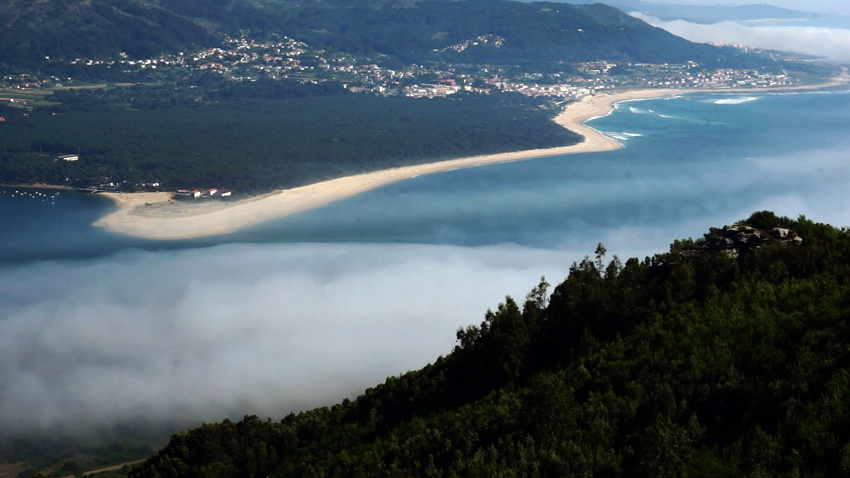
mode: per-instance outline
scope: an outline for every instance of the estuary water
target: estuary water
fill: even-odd
[[[90,225],[114,206],[100,197],[51,191],[0,189],[0,436],[41,432],[82,436],[95,430],[100,437],[112,427],[140,424],[170,433],[200,423],[252,414],[273,417],[354,396],[388,376],[419,368],[452,350],[457,328],[481,322],[484,313],[510,295],[520,300],[544,275],[554,285],[566,276],[572,262],[592,253],[599,241],[622,259],[664,251],[675,238],[694,237],[763,209],[840,225],[850,225],[850,93],[694,95],[619,104],[613,113],[589,124],[627,145],[619,151],[547,158],[457,170],[398,182],[329,206],[226,236],[193,241],[149,242],[110,234]]]
[[[720,225],[745,217],[754,210],[767,208],[792,216],[804,214],[813,219],[848,224],[846,188],[850,179],[850,94],[845,92],[789,94],[683,95],[672,98],[620,103],[612,114],[589,122],[591,126],[621,141],[627,148],[618,151],[555,157],[472,168],[419,177],[390,185],[326,207],[262,225],[232,235],[194,241],[150,242],[112,235],[90,225],[113,207],[102,198],[63,193],[48,200],[31,192],[0,191],[0,263],[48,259],[94,257],[129,248],[153,250],[190,248],[236,242],[302,242],[411,243],[474,246],[513,244],[543,249],[592,248],[599,241],[609,240],[611,246],[628,249],[662,248],[676,237],[698,235],[709,225]],[[661,238],[660,231],[678,234]]]

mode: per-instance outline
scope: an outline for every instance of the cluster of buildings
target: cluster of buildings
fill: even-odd
[[[15,75],[4,75],[0,84],[0,88],[15,89],[33,89],[42,87],[43,83],[43,80],[33,75],[21,74],[17,74]]]
[[[289,71],[301,71],[301,61],[299,57],[309,51],[309,47],[304,43],[285,37],[276,41],[258,42],[254,40],[243,38],[238,39],[225,36],[222,47],[209,48],[198,52],[187,59],[186,65],[187,69],[207,70],[217,72],[226,76],[236,74],[232,79],[237,80],[253,77],[239,71],[244,67],[266,73],[268,77],[276,78]]]
[[[126,71],[153,70],[165,68],[214,72],[231,81],[253,81],[261,78],[278,79],[294,79],[307,83],[337,81],[353,92],[390,96],[399,95],[417,98],[429,98],[452,95],[462,91],[475,93],[508,92],[556,98],[575,98],[601,90],[618,87],[639,88],[691,88],[772,87],[793,85],[797,82],[786,74],[727,69],[708,70],[691,61],[680,64],[622,63],[602,60],[573,64],[575,74],[565,73],[506,72],[506,67],[452,63],[450,59],[424,66],[414,64],[395,69],[382,67],[369,61],[341,53],[332,54],[287,37],[278,37],[273,41],[258,41],[251,39],[222,36],[222,46],[193,52],[161,55],[156,58],[133,60],[122,54],[118,60],[75,58],[68,63],[75,65],[117,67]],[[474,47],[502,48],[506,40],[496,35],[487,34],[433,51],[440,52],[462,52]],[[45,86],[40,79],[24,75],[4,76],[4,84],[21,88]],[[58,78],[46,79],[56,87]]]
[[[763,72],[758,70],[725,68],[711,70],[701,69],[697,63],[689,62],[685,64],[661,64],[627,63],[623,65],[633,73],[627,78],[622,80],[629,86],[663,87],[676,88],[734,88],[744,87],[761,88],[785,86],[790,86],[797,83],[784,72],[778,73]]]
[[[404,96],[416,98],[431,98],[441,96],[447,96],[463,90],[468,91],[472,91],[472,87],[467,85],[458,85],[456,79],[449,79],[445,80],[440,80],[433,84],[423,83],[425,84],[416,84],[403,87],[401,92]]]
[[[537,97],[543,96],[547,97],[569,99],[576,99],[588,95],[593,94],[599,89],[598,85],[586,86],[577,86],[576,84],[564,83],[551,84],[521,83],[498,79],[491,79],[485,81],[495,89],[504,92],[512,92],[521,94],[526,96]]]
[[[576,70],[581,73],[588,75],[605,75],[609,74],[610,70],[619,65],[616,63],[605,61],[597,61],[595,62],[584,62],[575,64]]]
[[[433,51],[445,52],[451,50],[460,53],[473,46],[480,46],[487,45],[496,48],[502,47],[504,43],[504,38],[490,34],[485,34],[487,35],[480,36],[474,39],[466,40],[460,43],[448,46],[442,49],[434,49]]]
[[[212,188],[207,189],[177,189],[175,196],[178,197],[183,197],[197,199],[207,197],[212,198],[216,197],[221,198],[232,196],[232,192],[226,189]]]

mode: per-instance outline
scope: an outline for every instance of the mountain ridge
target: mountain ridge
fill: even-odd
[[[475,60],[494,63],[541,62],[569,62],[611,59],[651,62],[680,62],[691,60],[707,63],[720,63],[747,56],[733,50],[692,43],[649,25],[614,8],[600,4],[578,5],[551,3],[524,3],[502,0],[426,1],[422,2],[321,0],[299,3],[288,0],[247,1],[153,0],[44,0],[37,2],[13,0],[0,10],[0,23],[5,27],[0,35],[0,64],[44,68],[52,58],[113,56],[123,53],[140,58],[216,45],[220,40],[218,34],[267,36],[271,34],[284,35],[330,50],[370,56],[393,56],[406,62]],[[486,34],[497,35],[506,38],[505,48],[451,56],[436,54],[433,50]]]

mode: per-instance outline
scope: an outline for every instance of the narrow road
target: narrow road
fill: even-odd
[[[114,465],[84,472],[82,476],[87,476],[98,473],[110,471],[115,471],[120,470],[123,466],[128,465],[132,465],[144,462],[147,458],[121,463]],[[73,478],[73,475],[69,475],[61,478]]]
[[[144,462],[147,458],[142,459],[121,463],[107,467],[97,469],[89,471],[83,473],[83,476],[86,476],[101,472],[112,471],[120,470],[123,466],[128,465],[132,465]]]

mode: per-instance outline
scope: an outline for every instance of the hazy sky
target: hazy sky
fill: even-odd
[[[729,6],[751,4],[768,4],[786,8],[819,13],[826,13],[846,15],[850,15],[850,1],[846,0],[643,0],[655,3],[685,4],[690,5],[727,5]]]

